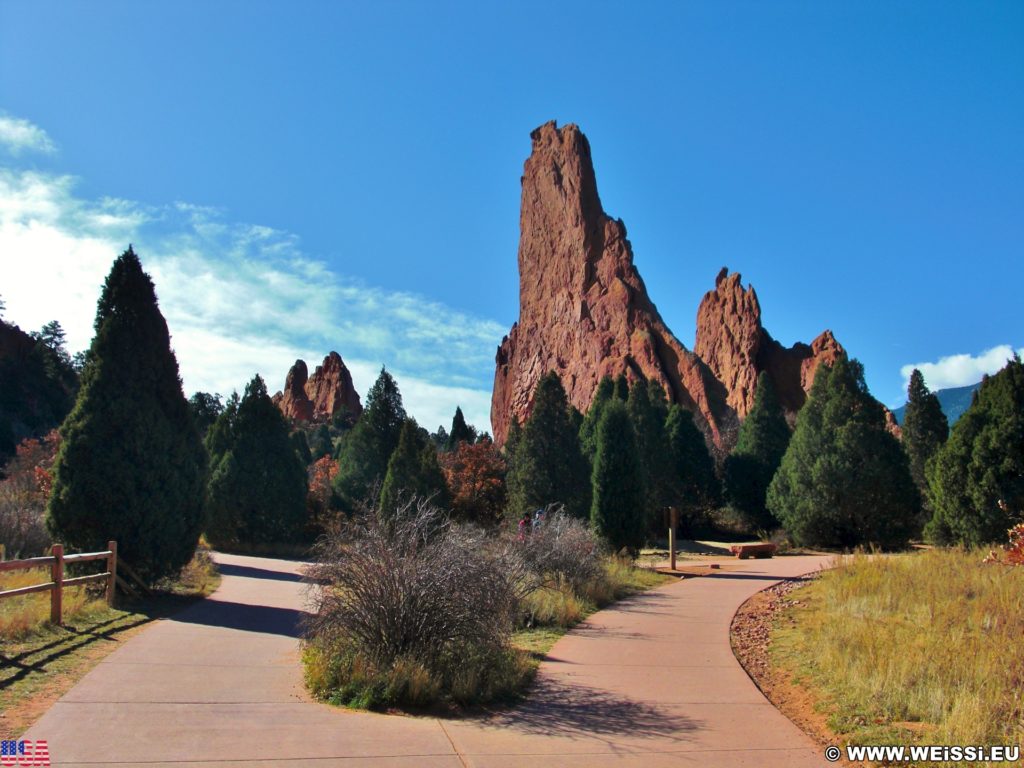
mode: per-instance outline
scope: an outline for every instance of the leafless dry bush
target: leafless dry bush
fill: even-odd
[[[522,540],[521,553],[528,567],[543,584],[560,578],[576,589],[580,589],[602,577],[603,548],[600,540],[587,523],[568,515],[560,508],[544,515],[543,522]]]
[[[313,589],[315,612],[306,623],[309,640],[332,653],[359,657],[361,669],[369,665],[382,673],[414,665],[426,671],[443,691],[451,692],[457,679],[466,679],[468,666],[478,665],[472,676],[477,683],[487,677],[489,664],[499,665],[508,653],[509,639],[516,620],[526,568],[511,548],[497,545],[479,528],[453,523],[426,499],[406,499],[394,515],[384,519],[366,510],[340,525],[317,544],[316,563],[308,570],[308,578],[319,586]]]

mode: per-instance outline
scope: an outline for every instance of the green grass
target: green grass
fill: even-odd
[[[855,555],[842,558],[840,566],[790,595],[791,604],[780,616],[773,631],[771,651],[773,664],[793,674],[795,682],[811,690],[833,731],[855,744],[1020,744],[1024,739],[1024,569],[982,563],[985,552],[937,549],[913,554],[886,556]]]
[[[103,585],[87,585],[65,589],[63,601],[63,627],[50,624],[50,592],[44,592],[0,600],[0,711],[4,714],[0,727],[6,738],[19,736],[62,695],[135,630],[156,618],[168,615],[189,602],[212,592],[220,578],[209,555],[197,555],[196,559],[185,568],[180,579],[161,582],[153,598],[137,603],[120,600],[117,608],[109,608],[103,598]],[[30,571],[13,571],[0,574],[0,590],[49,582],[49,570],[35,569]]]

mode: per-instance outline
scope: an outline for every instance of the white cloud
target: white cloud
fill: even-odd
[[[915,368],[920,370],[930,390],[934,390],[964,386],[976,383],[986,374],[993,374],[1002,369],[1014,354],[1012,345],[1004,344],[987,350],[976,356],[968,354],[959,354],[942,357],[936,362],[925,362],[905,365],[901,367],[901,374],[904,379],[904,391],[907,387],[912,372]],[[1024,356],[1024,347],[1016,350],[1017,355]]]
[[[17,155],[27,150],[51,154],[56,151],[56,146],[45,131],[27,120],[4,115],[0,115],[0,146],[4,146],[13,154]]]
[[[457,404],[480,429],[489,429],[489,402],[494,350],[505,329],[493,321],[470,316],[420,296],[369,286],[333,273],[327,264],[303,254],[297,236],[261,226],[231,223],[218,210],[181,203],[155,208],[113,198],[91,201],[75,196],[75,178],[0,168],[0,290],[7,305],[6,318],[30,330],[56,318],[64,326],[72,352],[89,346],[97,298],[112,260],[132,242],[154,281],[179,362],[186,392],[201,390],[229,394],[260,372],[272,392],[282,387],[288,367],[300,356],[313,368],[329,350],[338,350],[351,370],[357,390],[364,396],[383,364],[396,376],[409,413],[430,430],[449,422]]]

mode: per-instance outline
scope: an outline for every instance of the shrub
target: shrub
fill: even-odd
[[[512,549],[494,543],[478,528],[452,523],[424,498],[410,498],[384,519],[363,507],[351,520],[343,521],[317,545],[317,562],[309,569],[308,577],[322,586],[314,591],[316,610],[307,622],[307,677],[316,694],[349,705],[374,708],[395,704],[422,705],[436,699],[460,702],[487,700],[515,688],[524,671],[509,643],[520,602],[524,568]]]
[[[602,576],[602,543],[591,528],[582,521],[566,514],[560,507],[544,514],[541,524],[521,542],[521,553],[526,565],[540,584],[563,580],[577,590]]]
[[[4,468],[6,476],[0,483],[0,541],[6,546],[6,557],[11,559],[41,555],[49,547],[51,540],[44,524],[45,509],[52,485],[51,467],[60,441],[59,433],[55,429],[40,440],[26,439],[17,447],[15,456]]]

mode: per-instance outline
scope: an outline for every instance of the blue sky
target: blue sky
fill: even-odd
[[[900,404],[908,365],[923,364],[932,387],[969,383],[1024,343],[1019,301],[1024,244],[1024,3],[779,2],[601,3],[25,2],[6,0],[0,3],[0,285],[8,319],[30,329],[56,317],[68,329],[72,348],[87,346],[98,287],[113,258],[131,240],[153,274],[182,367],[185,388],[229,392],[259,370],[276,389],[295,356],[314,364],[331,348],[341,352],[363,393],[383,363],[395,371],[412,413],[432,429],[460,403],[477,425],[486,425],[495,347],[516,317],[519,180],[532,128],[549,119],[578,123],[590,139],[604,208],[626,222],[639,268],[663,317],[685,345],[692,346],[697,305],[723,264],[757,287],[767,328],[782,342],[809,341],[826,326],[864,363],[872,392],[887,404]]]

